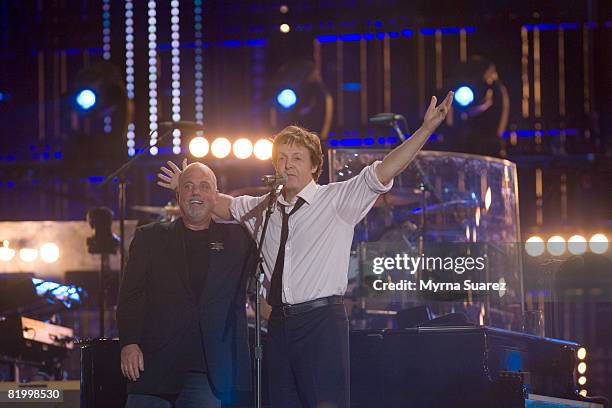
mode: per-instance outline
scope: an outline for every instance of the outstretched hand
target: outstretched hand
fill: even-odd
[[[178,189],[178,185],[179,177],[182,171],[178,166],[171,161],[168,161],[167,164],[170,168],[163,166],[159,168],[162,173],[157,173],[158,180],[157,184],[162,187],[175,191]],[[184,170],[187,165],[187,159],[185,158],[182,163],[182,169]]]
[[[423,126],[432,132],[440,125],[445,118],[451,107],[454,95],[455,92],[449,91],[447,95],[440,105],[436,106],[437,102],[437,98],[433,95],[431,99],[430,104],[426,112],[424,117]]]

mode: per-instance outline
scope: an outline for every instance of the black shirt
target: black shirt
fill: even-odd
[[[184,235],[186,264],[189,280],[190,288],[198,301],[204,291],[209,264],[210,236],[209,229],[201,230],[192,230],[184,225]],[[206,371],[204,351],[201,329],[199,321],[193,323],[192,336],[187,342],[187,352],[191,357],[192,363],[190,369],[193,371]]]

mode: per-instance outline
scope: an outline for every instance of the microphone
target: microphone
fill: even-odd
[[[405,122],[405,118],[402,114],[386,113],[379,113],[369,118],[369,123],[377,125],[390,125],[394,122],[400,120]]]
[[[202,131],[205,129],[204,125],[191,121],[164,121],[166,122],[161,122],[157,125],[161,128],[172,129],[179,129],[187,131]]]
[[[264,175],[261,179],[262,183],[267,186],[270,186],[274,188],[284,185],[287,183],[288,178],[286,174],[278,174],[276,175]]]

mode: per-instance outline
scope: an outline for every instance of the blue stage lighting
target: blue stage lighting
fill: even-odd
[[[88,110],[93,107],[96,103],[96,95],[93,90],[86,88],[78,91],[76,97],[76,101],[79,107],[84,110]]]
[[[466,107],[471,104],[474,100],[474,93],[472,89],[468,86],[464,85],[457,88],[455,92],[454,98],[457,103],[462,107]]]
[[[295,105],[297,101],[297,96],[294,90],[289,88],[285,88],[278,93],[276,99],[279,105],[286,109],[289,109]]]

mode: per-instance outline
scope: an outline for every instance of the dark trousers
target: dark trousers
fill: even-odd
[[[221,408],[221,402],[217,399],[213,393],[206,373],[200,372],[193,372],[189,371],[179,395],[157,395],[129,394],[126,406],[126,408],[169,408],[173,407],[180,408]]]
[[[268,371],[270,403],[272,408],[348,408],[350,404],[349,342],[348,320],[344,305],[338,304],[321,307],[295,316],[285,317],[280,309],[273,309],[268,325],[268,333],[264,353]]]

